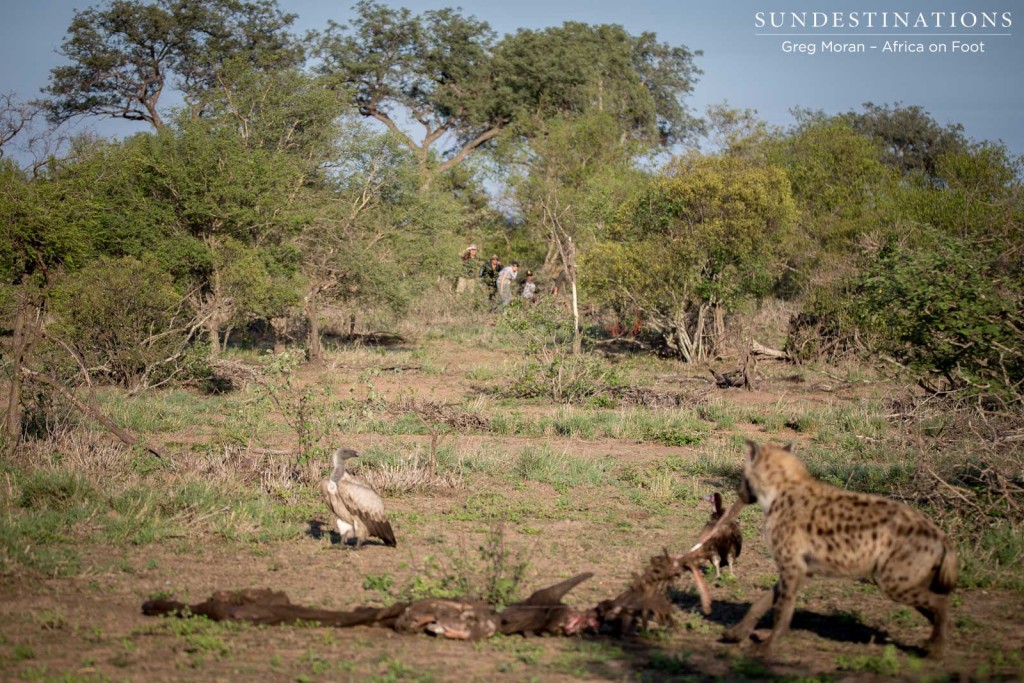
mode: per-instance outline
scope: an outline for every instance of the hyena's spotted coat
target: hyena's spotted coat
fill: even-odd
[[[940,656],[949,626],[949,597],[957,578],[957,559],[951,543],[944,533],[919,512],[906,505],[882,497],[843,490],[815,480],[788,447],[762,446],[749,441],[739,495],[745,503],[758,502],[765,513],[765,534],[780,575],[776,586],[753,604],[744,618],[725,633],[726,640],[741,641],[749,636],[760,618],[775,604],[774,628],[762,647],[767,649],[785,633],[792,619],[797,592],[805,576],[818,575],[871,579],[889,598],[912,606],[929,619],[934,628],[927,644],[930,655]]]

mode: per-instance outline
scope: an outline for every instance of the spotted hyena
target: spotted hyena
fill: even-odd
[[[949,626],[949,597],[957,578],[957,559],[951,543],[944,533],[919,512],[906,505],[878,496],[846,491],[815,480],[789,447],[763,446],[748,441],[739,496],[746,503],[759,503],[765,514],[765,535],[778,569],[778,581],[773,589],[757,599],[743,619],[725,632],[725,640],[737,642],[747,639],[760,619],[774,604],[775,614],[772,633],[761,646],[766,650],[786,632],[792,619],[797,592],[806,576],[818,575],[872,580],[886,595],[896,601],[913,606],[931,622],[933,629],[927,645],[930,656],[940,656]]]

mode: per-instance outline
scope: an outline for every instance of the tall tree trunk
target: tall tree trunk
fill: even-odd
[[[582,349],[582,342],[579,315],[577,289],[575,273],[575,268],[572,268],[570,279],[572,295],[572,304],[574,324],[573,349],[573,354],[577,355],[581,353]]]
[[[308,336],[308,344],[310,360],[315,361],[320,360],[322,356],[322,349],[320,337],[318,301],[318,295],[315,291],[310,293],[306,308],[309,329]]]
[[[713,333],[709,351],[709,355],[716,355],[721,352],[725,337],[724,308],[719,300],[715,300],[712,305],[713,309]]]
[[[233,331],[233,325],[228,325],[223,333],[222,349],[226,350],[227,348],[231,332]]]
[[[666,340],[670,345],[674,347],[684,362],[698,362],[707,358],[707,350],[704,343],[708,304],[701,304],[698,309],[697,318],[691,332],[687,323],[689,316],[689,310],[675,311],[671,321],[670,332]]]
[[[34,300],[20,301],[16,314],[12,342],[12,372],[8,395],[8,404],[4,429],[8,449],[13,450],[20,441],[22,413],[22,393],[23,385],[22,370],[25,358],[35,336],[35,324],[33,319],[38,312],[38,302]]]
[[[697,320],[692,337],[694,342],[694,359],[697,361],[705,360],[707,356],[704,341],[705,337],[706,317],[708,306],[702,303],[699,307]]]
[[[206,323],[207,335],[210,345],[210,356],[213,357],[219,356],[222,350],[220,336],[220,330],[221,324],[218,315],[211,315]]]

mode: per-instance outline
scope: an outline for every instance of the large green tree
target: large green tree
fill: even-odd
[[[87,183],[63,181],[49,170],[36,177],[29,176],[9,160],[0,160],[0,296],[0,318],[6,328],[12,330],[9,362],[4,365],[10,373],[7,396],[7,408],[4,430],[9,448],[17,443],[21,433],[23,372],[33,346],[38,343],[45,318],[45,303],[49,293],[65,272],[81,266],[93,252],[95,234],[99,229],[93,198],[93,188]]]
[[[304,56],[300,44],[286,31],[296,17],[280,12],[275,0],[111,0],[107,5],[76,11],[60,51],[69,63],[52,69],[47,104],[52,119],[60,122],[79,115],[99,115],[146,122],[159,129],[166,122],[161,99],[170,85],[179,88],[195,115],[202,113],[206,94],[215,86],[219,72],[227,61],[241,61],[253,69],[275,69],[299,64]]]
[[[699,157],[677,160],[668,173],[652,180],[646,188],[624,204],[617,219],[604,238],[586,253],[584,286],[593,298],[628,312],[637,310],[678,356],[687,361],[703,360],[721,342],[724,331],[724,314],[751,298],[766,296],[780,276],[788,251],[796,212],[785,173],[776,167],[760,167],[739,159],[724,157]]]
[[[320,39],[321,70],[338,78],[346,87],[361,114],[381,122],[412,151],[420,165],[424,186],[509,129],[528,135],[536,131],[536,124],[555,115],[604,110],[618,118],[623,135],[647,135],[670,143],[686,133],[692,123],[682,103],[699,72],[692,62],[697,53],[658,42],[651,32],[634,37],[616,25],[592,26],[575,22],[539,31],[522,30],[499,40],[486,23],[449,8],[417,14],[364,0],[356,8],[357,16],[347,25],[332,24]],[[410,131],[407,122],[421,126],[421,136]]]
[[[1024,227],[1024,194],[1021,183],[1022,160],[1009,154],[1004,146],[985,143],[941,155],[935,160],[934,171],[945,180],[941,186],[924,179],[902,185],[896,210],[902,230],[894,231],[881,249],[866,256],[861,274],[852,280],[847,292],[848,302],[865,329],[871,332],[876,346],[949,388],[1019,401],[1024,394]]]
[[[943,154],[965,150],[968,144],[961,124],[940,125],[926,110],[916,105],[905,105],[899,102],[892,105],[867,102],[863,106],[863,112],[851,111],[841,117],[850,123],[857,131],[877,140],[883,145],[885,152],[882,158],[887,163],[905,172],[921,172],[933,177],[937,175],[936,163]]]

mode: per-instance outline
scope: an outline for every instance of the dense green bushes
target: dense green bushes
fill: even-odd
[[[969,388],[972,392],[1019,397],[1024,377],[1024,286],[1019,274],[1006,268],[1000,252],[994,252],[991,246],[928,229],[922,242],[916,245],[891,244],[884,248],[859,279],[856,303],[865,326],[875,332],[879,348],[921,372],[943,378],[948,389]]]

